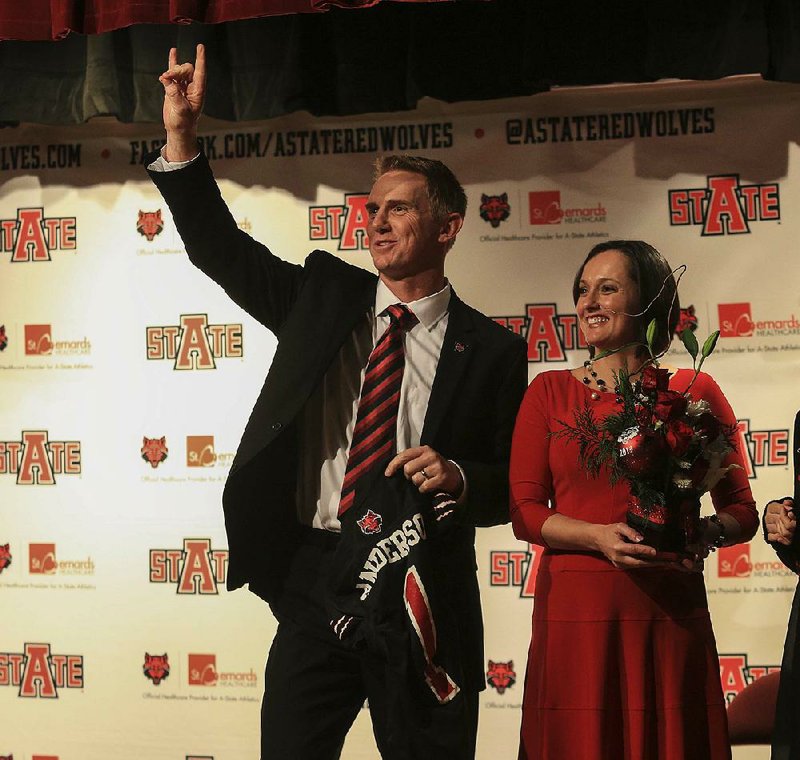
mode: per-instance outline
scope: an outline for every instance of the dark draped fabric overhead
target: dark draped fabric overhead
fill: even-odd
[[[666,78],[709,80],[737,74],[758,74],[776,81],[800,82],[800,4],[795,0],[674,0],[669,3],[643,3],[638,0],[549,2],[534,0],[491,0],[487,2],[383,2],[355,11],[342,8],[366,3],[327,0],[325,13],[304,13],[212,24],[140,24],[95,35],[70,34],[60,41],[0,42],[0,122],[79,123],[98,115],[114,115],[124,122],[160,122],[162,91],[156,77],[165,69],[169,47],[177,44],[181,60],[192,59],[196,42],[206,43],[210,62],[206,114],[231,121],[266,119],[301,109],[320,116],[408,110],[425,95],[445,101],[483,100],[533,94],[552,87],[650,81]],[[211,8],[212,0],[171,0],[171,5]]]
[[[334,8],[364,8],[376,5],[382,0],[24,0],[7,0],[0,4],[0,39],[21,40],[59,40],[74,32],[85,34],[98,34],[137,24],[204,23],[210,24],[275,15],[322,12]],[[459,0],[393,0],[393,2],[456,2]]]

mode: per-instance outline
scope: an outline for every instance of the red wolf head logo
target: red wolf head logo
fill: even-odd
[[[507,193],[499,195],[490,195],[482,194],[481,198],[480,215],[483,220],[489,222],[493,228],[499,227],[500,223],[509,218],[510,210]]]
[[[382,519],[381,515],[375,513],[370,509],[357,523],[362,532],[366,535],[380,533],[382,525]]]
[[[695,313],[695,307],[691,305],[685,308],[681,308],[678,321],[675,329],[675,333],[679,338],[686,329],[688,329],[693,332],[698,328],[698,319]]]
[[[6,331],[5,325],[0,325],[0,351],[3,351],[7,347],[8,343],[8,339]]]
[[[7,542],[5,545],[0,545],[0,574],[5,569],[11,565],[12,561],[12,556],[10,550],[10,546]]]
[[[146,652],[143,667],[143,672],[146,678],[152,681],[154,685],[159,685],[161,681],[169,676],[170,672],[170,667],[167,652],[159,656],[154,656]]]
[[[514,685],[516,681],[516,674],[514,670],[513,661],[503,662],[496,662],[488,660],[487,677],[487,684],[496,689],[499,694],[503,694],[506,689]]]
[[[162,462],[168,457],[168,449],[165,436],[160,438],[152,438],[143,437],[143,444],[141,448],[141,455],[143,460],[150,463],[151,467],[155,469]]]
[[[163,229],[163,224],[161,210],[153,212],[144,212],[139,209],[136,229],[141,235],[145,236],[148,242],[152,242],[155,236],[161,233]]]

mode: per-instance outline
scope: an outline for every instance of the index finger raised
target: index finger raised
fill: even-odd
[[[206,66],[205,47],[202,43],[198,43],[196,47],[195,75],[194,79],[195,83],[202,87],[204,85],[206,77]]]

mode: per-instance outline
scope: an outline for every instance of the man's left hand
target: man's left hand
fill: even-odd
[[[463,490],[464,484],[460,470],[454,463],[446,459],[429,446],[421,446],[407,449],[397,454],[389,463],[385,472],[387,477],[402,469],[405,477],[417,487],[420,493],[446,492],[457,498]]]

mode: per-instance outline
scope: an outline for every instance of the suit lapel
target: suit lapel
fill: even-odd
[[[331,362],[358,322],[374,304],[375,287],[361,279],[350,284],[340,281],[331,283],[326,292],[324,303],[305,304],[286,327],[264,386],[245,429],[231,472],[239,469],[258,454],[296,415],[311,393],[320,383]]]
[[[302,350],[308,353],[306,371],[310,372],[313,379],[312,388],[317,386],[344,342],[352,333],[357,323],[375,303],[375,286],[368,288],[354,288],[350,291],[343,289],[336,294],[336,303],[327,305],[319,314],[315,322],[315,331]]]
[[[422,444],[433,445],[442,422],[456,394],[456,390],[476,349],[477,334],[471,314],[463,302],[452,292],[449,308],[448,323],[432,388],[421,439]]]

